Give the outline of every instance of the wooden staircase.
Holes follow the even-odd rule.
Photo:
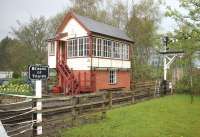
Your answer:
[[[75,78],[74,73],[73,74],[72,70],[70,70],[68,66],[63,64],[64,63],[59,63],[58,65],[57,63],[57,68],[60,73],[62,77],[63,81],[61,89],[62,89],[65,95],[75,95],[80,93],[80,85],[79,81]]]

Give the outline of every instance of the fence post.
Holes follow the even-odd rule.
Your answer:
[[[150,94],[150,88],[147,88],[148,92],[148,97],[150,100],[151,95]]]
[[[76,103],[77,99],[76,101],[77,98],[74,96],[72,99],[72,104],[73,102],[72,107],[73,105],[72,110],[72,126],[75,126],[76,124],[77,115],[76,112]]]
[[[42,81],[40,80],[36,80],[36,87],[35,85],[36,89],[35,87],[36,91],[36,96],[35,94],[36,98],[36,103],[34,100],[33,104],[34,102],[34,107],[36,107],[36,113],[33,114],[34,121],[35,119],[36,121],[36,123],[34,123],[33,130],[33,136],[37,135],[41,135],[42,133],[42,124],[41,126],[42,120],[42,111],[41,113],[42,107],[42,100],[41,102],[42,94]]]
[[[109,109],[113,108],[112,107],[112,95],[113,95],[111,90],[110,92],[109,90]]]
[[[37,128],[37,124],[35,121],[33,124],[33,132],[32,130],[33,137],[34,137],[38,134],[36,132]],[[32,109],[35,109],[36,107],[36,100],[34,97],[32,100]],[[36,121],[37,117],[37,112],[33,112],[32,115],[32,120]]]
[[[100,118],[104,119],[106,116],[106,110],[105,105],[106,101],[105,103],[106,99],[106,93],[104,91],[104,94],[102,96],[104,103],[103,101],[102,108],[102,117]]]
[[[131,104],[134,104],[135,102],[135,95],[134,97],[135,93],[133,91],[131,95],[132,95],[131,102]]]

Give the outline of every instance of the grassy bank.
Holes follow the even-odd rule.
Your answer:
[[[174,95],[148,101],[134,105],[120,108],[111,110],[107,113],[107,118],[101,122],[93,124],[85,125],[71,129],[64,130],[61,134],[62,137],[196,137],[200,136],[200,97],[195,97],[194,103],[190,105],[190,96],[184,95]]]

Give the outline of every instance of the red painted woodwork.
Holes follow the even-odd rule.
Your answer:
[[[66,95],[75,95],[80,93],[80,86],[79,82],[75,77],[73,73],[68,67],[67,65],[61,64],[57,64],[57,68],[59,72],[59,73],[61,76],[59,80],[60,82],[61,80],[61,89],[64,93]]]
[[[63,91],[65,95],[73,95],[78,94],[80,93],[80,89],[79,82],[75,77],[73,73],[65,63],[66,63],[66,47],[64,41],[57,41],[57,54],[56,61],[57,59],[57,64],[56,69],[57,67],[58,81],[58,88],[59,86],[62,91]]]
[[[90,70],[86,71],[82,70],[74,70],[73,72],[75,76],[76,77],[80,77],[80,93],[91,92],[95,92],[104,89],[123,87],[124,87],[125,90],[130,90],[130,72],[128,71],[117,71],[117,83],[115,84],[109,84],[109,70],[94,70],[91,72]],[[90,86],[90,82],[91,80],[91,85]],[[91,79],[90,78],[91,75]]]
[[[82,70],[73,70],[73,72],[75,76],[79,81],[80,87],[80,93],[85,93],[94,92],[96,91],[95,86],[95,79],[96,81],[95,76],[93,72],[92,75],[90,70],[84,70],[86,71]]]
[[[53,86],[52,91],[54,93],[61,93],[61,88],[57,86]]]
[[[61,91],[63,91],[65,95],[73,95],[77,94],[82,93],[94,92],[95,90],[94,86],[92,84],[95,79],[93,78],[92,78],[94,74],[92,74],[92,71],[76,71],[70,70],[66,63],[66,57],[67,59],[66,52],[66,43],[63,42],[65,41],[58,41],[57,44],[57,64],[56,69],[57,67],[58,81],[58,87],[60,87]]]

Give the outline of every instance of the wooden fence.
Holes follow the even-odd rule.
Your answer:
[[[62,97],[41,98],[42,104],[42,110],[43,120],[42,124],[43,130],[43,136],[55,136],[60,129],[74,126],[87,123],[92,121],[90,120],[98,120],[102,119],[106,117],[106,111],[114,107],[118,107],[124,105],[133,104],[145,99],[148,99],[154,97],[155,87],[155,82],[144,82],[140,83],[135,83],[136,87],[134,91],[104,91],[96,93],[79,95],[74,96]],[[7,105],[0,105],[0,119],[5,119],[2,122],[5,126],[7,131],[17,131],[15,132],[9,132],[9,135],[17,134],[18,137],[28,137],[32,135],[32,131],[24,132],[23,126],[27,126],[26,122],[32,120],[33,127],[37,124],[33,120],[33,113],[36,113],[33,108],[31,110],[31,106],[34,101],[34,99],[31,101],[25,101],[20,103]],[[17,119],[6,119],[6,118],[18,115]],[[15,124],[18,123],[24,123],[26,124]],[[25,113],[26,115],[19,115]],[[32,112],[27,114],[26,112]],[[17,133],[23,132],[20,134]]]
[[[7,104],[0,104],[0,119],[7,132],[7,134],[11,137],[15,136],[22,137],[24,136],[29,137],[32,133],[32,123],[33,125],[32,117],[33,111],[32,104],[32,100],[31,100],[22,101],[22,102]]]

